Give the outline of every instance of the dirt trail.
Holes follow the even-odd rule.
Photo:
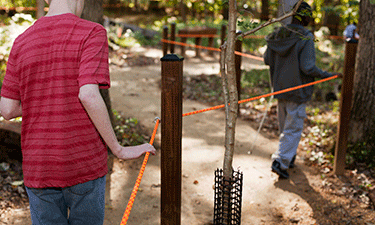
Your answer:
[[[259,134],[251,155],[248,153],[252,147],[256,132],[247,122],[239,119],[237,123],[236,134],[236,148],[233,165],[236,169],[238,166],[244,175],[243,190],[242,224],[276,224],[285,223],[289,225],[289,221],[299,221],[299,224],[309,224],[314,223],[314,219],[310,218],[313,212],[306,199],[305,192],[313,190],[306,177],[301,160],[297,160],[298,167],[292,171],[291,179],[287,181],[278,179],[270,170],[271,161],[270,156],[277,148],[278,140],[269,140]],[[224,131],[225,115],[223,110],[216,110],[186,117],[183,120],[182,155],[183,159],[182,210],[182,224],[209,224],[213,219],[214,179],[214,171],[218,168],[222,168],[222,162],[224,151]],[[127,116],[132,116],[138,119],[151,131],[154,125],[152,122],[156,116],[160,116],[160,91],[158,84],[161,78],[161,65],[157,65],[119,69],[114,69],[111,74],[112,86],[110,92],[113,108],[122,112]],[[150,158],[141,186],[142,191],[137,196],[128,224],[160,224],[160,188],[155,188],[160,182],[160,154]],[[116,167],[111,179],[116,182],[112,185],[111,194],[113,209],[108,211],[106,218],[107,224],[114,224],[120,220],[136,178],[137,177],[140,161],[137,166],[124,171]],[[204,60],[186,57],[184,61],[184,76],[191,76],[203,74],[217,74],[219,70],[218,60],[210,58]],[[188,100],[183,102],[183,113],[205,108],[209,106]],[[265,67],[260,62],[245,60],[244,67]],[[147,54],[155,54],[161,57],[161,52],[148,50]],[[160,128],[156,139],[160,142]],[[196,185],[194,181],[199,181]]]
[[[304,165],[299,157],[296,162],[297,167],[291,171],[291,178],[287,180],[279,180],[270,170],[271,162],[270,155],[276,150],[278,141],[268,139],[259,134],[251,155],[249,153],[257,132],[245,121],[238,119],[236,131],[236,147],[233,166],[240,169],[244,173],[242,204],[242,224],[315,224],[313,199],[318,199],[322,197],[313,188],[318,181],[306,171],[310,169]],[[194,115],[183,118],[183,124],[182,155],[183,159],[182,166],[183,175],[182,186],[182,225],[189,225],[210,224],[213,218],[214,180],[214,171],[218,168],[222,168],[222,162],[224,151],[224,131],[225,115],[222,109]],[[112,85],[110,92],[113,108],[127,116],[137,118],[151,132],[154,126],[153,121],[156,116],[160,116],[160,91],[158,84],[161,78],[161,65],[156,65],[125,68],[111,67],[111,75]],[[160,154],[150,157],[128,223],[130,225],[149,225],[160,224]],[[125,209],[141,165],[142,159],[119,163],[115,160],[111,177],[111,185],[107,201],[111,201],[111,207],[106,208],[105,225],[119,224]],[[184,61],[184,76],[190,76],[204,74],[217,74],[219,70],[218,60],[211,58],[204,60],[188,57]],[[7,224],[31,224],[28,209],[13,211],[13,220]],[[183,102],[183,113],[209,107],[202,104],[189,100]],[[261,63],[244,60],[244,67],[263,67]],[[160,58],[162,53],[158,50],[143,50],[150,56]],[[160,143],[160,128],[155,141]]]

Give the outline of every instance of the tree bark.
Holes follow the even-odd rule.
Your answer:
[[[269,20],[269,0],[262,0],[261,14],[260,17],[261,20],[265,21]]]
[[[227,113],[225,135],[226,135],[225,150],[223,168],[223,172],[224,178],[228,179],[232,177],[232,165],[234,149],[235,137],[235,131],[236,121],[238,114],[238,97],[236,77],[235,66],[235,51],[236,31],[237,13],[236,0],[229,0],[229,9],[228,32],[228,37],[226,45],[226,53],[225,57],[226,67],[226,73],[221,75],[224,75],[226,79],[227,83],[228,95],[229,99],[228,100],[229,105],[225,105],[228,108]]]
[[[351,130],[349,132],[349,143],[366,142],[370,135],[375,135],[375,118],[374,114],[375,110],[375,29],[374,31],[375,23],[375,4],[370,2],[372,0],[360,0],[359,27],[359,33],[360,37],[358,45],[357,56],[356,60],[355,73],[353,92],[353,100],[350,123]]]
[[[104,21],[103,16],[103,9],[102,4],[103,6],[103,0],[85,0],[84,9],[81,17],[84,19],[101,24],[103,24]],[[114,116],[112,110],[110,98],[108,89],[100,89],[100,92],[106,104],[112,125],[113,126],[115,125]]]
[[[83,12],[81,17],[84,19],[101,24],[103,24],[104,21],[103,16],[103,0],[85,0],[85,3]],[[114,156],[110,154],[109,155],[107,161],[108,173],[106,177],[106,185],[105,192],[106,200],[105,202],[106,206],[111,207],[111,198],[110,194],[111,180],[111,175],[113,171],[113,166],[114,162],[113,160]],[[115,126],[114,116],[112,111],[110,98],[108,89],[100,89],[100,92],[106,104],[110,119],[113,127]]]
[[[44,0],[36,0],[37,10],[37,14],[36,12],[37,19],[38,19],[44,16],[45,14],[44,10],[45,2]]]
[[[186,10],[186,6],[184,2],[184,0],[180,0],[180,14],[183,22],[186,23],[187,21]]]
[[[325,12],[323,23],[323,25],[329,28],[331,36],[332,35],[338,35],[339,25],[340,21],[340,17],[336,12],[330,11],[332,12]],[[327,5],[333,7],[340,5],[340,1],[332,0],[327,0],[324,2],[327,7]]]
[[[225,3],[221,6],[223,7],[222,10],[223,19],[226,20],[230,19],[229,18],[229,9],[228,2]]]

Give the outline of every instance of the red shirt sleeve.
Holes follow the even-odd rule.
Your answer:
[[[78,82],[80,87],[87,84],[98,84],[100,88],[106,89],[110,87],[109,67],[108,60],[108,42],[106,30],[100,26],[96,26],[93,30],[87,39],[83,46],[80,64]]]
[[[17,54],[15,53],[16,45],[17,44],[14,44],[10,53],[7,64],[6,75],[5,75],[1,89],[1,96],[4,97],[16,100],[21,100],[19,73],[18,75],[16,64],[17,66]]]

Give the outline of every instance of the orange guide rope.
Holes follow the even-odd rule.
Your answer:
[[[196,45],[190,44],[179,42],[163,39],[160,41],[167,43],[190,47],[204,49],[214,51],[220,52],[221,50],[218,48],[208,47]],[[264,58],[255,56],[240,52],[236,51],[235,50],[235,54],[240,55],[244,57],[251,58],[256,60],[263,61],[263,59]]]
[[[185,43],[179,42],[163,39],[160,41],[167,43],[179,45],[191,47],[196,48],[205,49],[209,50],[216,51],[220,52],[221,50],[217,48],[209,47],[202,46],[189,44]]]
[[[266,94],[254,97],[251,98],[238,101],[239,105],[240,104],[247,102],[252,101],[266,97],[273,96],[271,95],[276,95],[288,92],[302,88],[327,81],[334,79],[338,77],[338,75],[334,75],[334,76],[316,81],[306,84],[289,88],[271,93]],[[195,111],[183,114],[182,117],[196,114],[200,113],[217,109],[223,108],[226,106],[223,104],[221,105],[215,106],[213,107]]]
[[[145,155],[139,174],[136,181],[132,192],[126,209],[125,211],[120,225],[126,225],[133,205],[138,191],[141,180],[143,176],[144,172],[149,156],[150,153],[147,152]],[[156,122],[151,139],[149,143],[150,144],[152,145],[154,141],[155,136],[160,122],[160,119],[156,119]]]

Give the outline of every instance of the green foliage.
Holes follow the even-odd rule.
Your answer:
[[[141,46],[157,46],[160,42],[162,38],[161,35],[157,35],[153,37],[155,38],[150,39],[145,37],[141,32],[135,32],[133,36]]]
[[[249,71],[243,71],[243,73],[241,79],[241,84],[243,88],[255,88],[253,87],[265,88],[265,91],[269,91],[270,87],[269,78],[269,69],[253,69]]]
[[[36,1],[34,0],[14,0],[14,6],[11,0],[0,0],[0,5],[4,7],[35,7],[36,3]]]
[[[3,20],[4,26],[0,26],[0,90],[1,88],[3,79],[5,75],[6,67],[7,62],[12,45],[15,39],[25,30],[29,27],[34,20],[30,15],[24,14],[16,14],[11,18],[7,18]]]
[[[120,115],[117,111],[113,110],[114,116],[115,114],[116,124],[117,124],[114,129],[117,138],[119,142],[122,146],[132,146],[146,143],[147,142],[146,138],[148,137],[142,134],[144,133],[143,129],[136,118],[125,118]]]
[[[323,12],[328,13],[333,13],[340,16],[341,21],[340,22],[345,25],[349,24],[353,22],[358,22],[359,10],[359,1],[355,0],[343,0],[341,4],[335,6],[329,5],[325,6],[321,8]]]
[[[365,140],[357,143],[349,144],[347,151],[347,164],[353,166],[359,165],[360,164],[364,164],[370,168],[375,168],[375,130],[373,129],[372,131],[367,134]]]

